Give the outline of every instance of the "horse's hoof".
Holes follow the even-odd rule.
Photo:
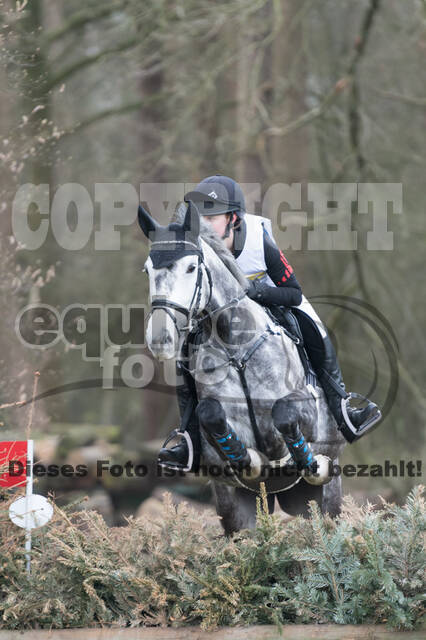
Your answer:
[[[313,485],[322,485],[326,484],[332,480],[331,471],[331,459],[327,456],[320,454],[314,455],[314,459],[317,463],[317,469],[315,473],[313,473],[305,469],[300,472],[305,481]]]

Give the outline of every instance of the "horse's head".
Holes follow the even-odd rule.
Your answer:
[[[206,306],[211,295],[211,284],[208,272],[204,264],[200,236],[199,238],[200,222],[198,210],[189,203],[183,224],[172,223],[167,226],[161,226],[140,206],[138,212],[138,221],[144,233],[151,241],[151,250],[145,265],[145,269],[149,277],[150,300],[152,308],[147,325],[146,336],[149,349],[158,360],[166,360],[176,357],[180,348],[182,337],[190,327],[192,319]]]

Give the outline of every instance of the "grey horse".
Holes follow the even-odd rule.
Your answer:
[[[255,482],[259,465],[273,461],[288,461],[290,456],[284,435],[289,427],[298,426],[317,460],[324,456],[336,465],[345,443],[327,406],[322,389],[318,387],[315,399],[307,389],[304,369],[294,342],[267,310],[246,296],[247,281],[231,254],[214,231],[190,204],[185,211],[177,210],[174,221],[167,226],[160,226],[143,208],[139,206],[139,224],[151,243],[150,253],[145,265],[149,280],[150,301],[152,306],[146,329],[147,344],[153,355],[161,361],[177,359],[190,332],[197,326],[199,339],[189,351],[186,365],[195,382],[198,405],[196,409],[201,431],[201,458],[205,469],[218,469],[224,473],[211,475],[216,508],[226,534],[256,526],[256,499],[260,485]],[[307,516],[308,500],[315,500],[323,511],[335,517],[340,511],[342,489],[340,475],[330,475],[325,483],[312,482],[298,474],[296,481],[288,482],[284,490],[270,492],[268,496],[269,510],[274,511],[275,494],[281,507],[287,514]],[[219,433],[223,421],[229,425],[235,437],[250,453],[251,469],[229,473],[229,467],[212,435]],[[232,366],[243,361],[245,381],[261,443],[260,449],[238,366]]]

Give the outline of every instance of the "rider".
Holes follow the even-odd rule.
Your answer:
[[[347,395],[334,348],[325,328],[311,305],[303,294],[292,268],[273,239],[270,220],[261,216],[246,213],[244,197],[240,186],[230,177],[215,175],[201,181],[194,190],[185,195],[185,201],[193,202],[201,215],[205,216],[233,254],[238,265],[249,280],[248,296],[264,306],[291,308],[298,320],[302,331],[305,348],[324,391],[330,409],[343,435],[349,443],[355,441],[381,418],[377,405],[369,401],[364,408],[355,409],[341,399]],[[172,448],[161,448],[158,461],[173,466],[184,466],[188,456],[187,442],[182,438],[181,442]],[[194,446],[194,464],[192,470],[197,470],[200,450],[200,438],[197,418],[194,412],[186,427]],[[179,407],[182,416],[189,397],[193,391],[184,384],[177,387]],[[342,410],[342,404],[353,427],[349,428]],[[361,433],[354,435],[354,430]]]

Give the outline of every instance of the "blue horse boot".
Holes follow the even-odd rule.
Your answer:
[[[275,426],[282,436],[288,448],[291,457],[299,471],[306,469],[311,472],[315,473],[317,464],[314,458],[313,453],[300,428],[300,424],[307,426],[313,424],[317,418],[317,413],[315,403],[306,391],[298,390],[276,401],[272,409],[272,418]]]

